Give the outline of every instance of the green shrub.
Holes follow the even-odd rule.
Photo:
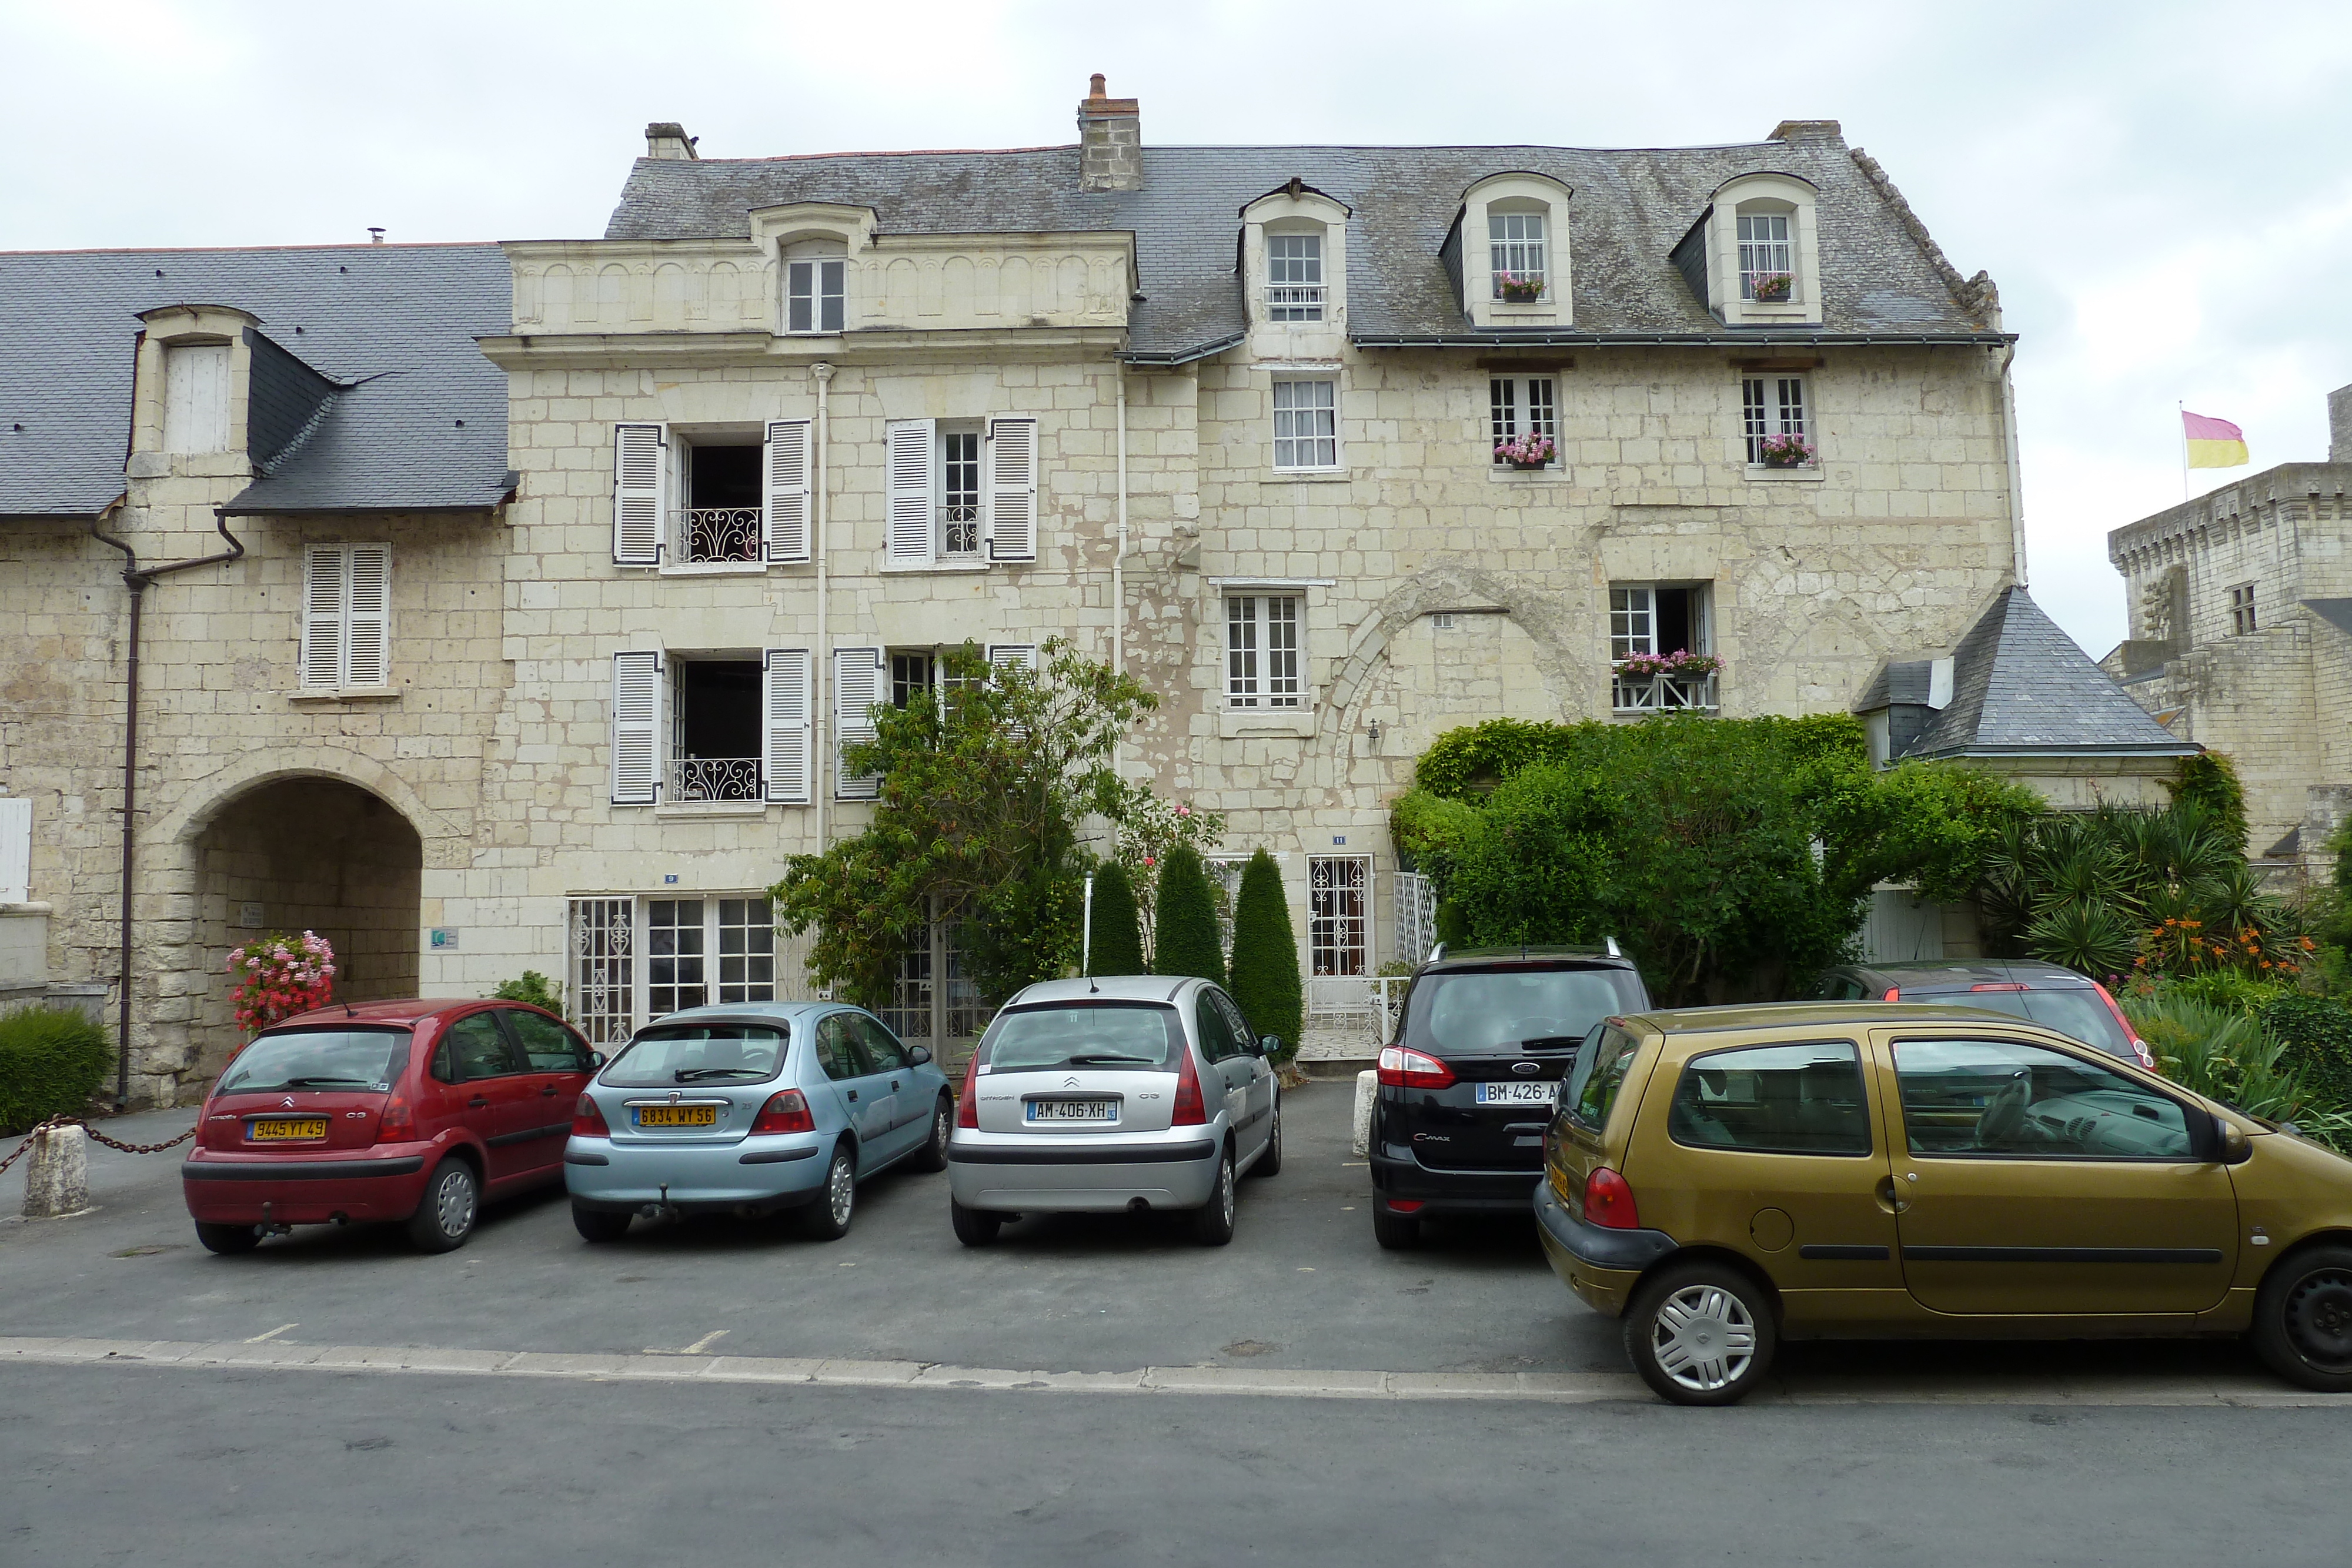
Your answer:
[[[502,982],[492,994],[495,998],[535,1006],[562,1016],[561,986],[553,983],[541,972],[526,969],[520,978]]]
[[[2287,993],[2270,1000],[2260,1010],[2261,1022],[2284,1043],[2289,1058],[2308,1078],[2315,1097],[2332,1102],[2336,1108],[2352,1110],[2352,1005],[2334,998]]]
[[[1235,904],[1231,981],[1232,995],[1255,1030],[1278,1037],[1281,1046],[1276,1058],[1286,1061],[1297,1052],[1303,1028],[1303,984],[1293,928],[1278,868],[1270,855],[1261,848],[1245,865]]]
[[[2168,786],[2176,804],[2194,810],[2220,834],[2234,854],[2245,852],[2248,828],[2242,787],[2231,759],[2221,753],[2208,751],[2182,760],[2175,779]]]
[[[114,1059],[109,1032],[77,1010],[39,1007],[0,1017],[0,1134],[23,1132],[55,1115],[79,1113],[99,1088]]]
[[[2126,996],[2121,1001],[2137,1031],[2155,1054],[2164,1073],[2194,1092],[2224,1102],[2250,1114],[2273,1120],[2294,1120],[2313,1103],[2309,1084],[2286,1056],[2281,1041],[2255,1018],[2221,1006],[2169,991]]]
[[[1139,918],[1134,890],[1125,869],[1115,862],[1105,864],[1095,873],[1088,973],[1096,975],[1129,976],[1148,973],[1143,956]]]
[[[2164,987],[2170,994],[2186,997],[2259,1018],[2273,1001],[2297,994],[2290,982],[2254,980],[2237,969],[2207,972],[2166,981]]]
[[[1201,977],[1223,984],[1224,967],[1215,914],[1214,899],[1200,856],[1189,845],[1174,846],[1161,862],[1156,899],[1155,942],[1151,972],[1161,975]]]

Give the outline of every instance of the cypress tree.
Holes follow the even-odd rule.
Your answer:
[[[1230,989],[1255,1031],[1280,1039],[1280,1055],[1286,1060],[1298,1050],[1303,1025],[1303,987],[1293,928],[1279,871],[1272,856],[1261,848],[1245,865],[1236,900]]]
[[[1169,850],[1161,862],[1156,899],[1156,938],[1151,972],[1161,975],[1197,976],[1223,984],[1224,971],[1212,893],[1201,858],[1191,847],[1180,844]]]
[[[1124,976],[1150,973],[1143,959],[1139,915],[1132,886],[1124,869],[1115,862],[1105,864],[1095,874],[1089,974]]]

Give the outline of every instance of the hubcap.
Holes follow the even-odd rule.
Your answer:
[[[2299,1354],[2315,1365],[2332,1372],[2352,1369],[2352,1276],[2334,1270],[2311,1274],[2297,1283],[2284,1303],[2288,1334]]]
[[[1698,1393],[1723,1389],[1744,1374],[1753,1358],[1756,1341],[1755,1325],[1744,1303],[1723,1287],[1696,1284],[1675,1292],[1661,1304],[1652,1329],[1653,1351],[1659,1366],[1677,1384]]]
[[[828,1199],[831,1218],[836,1227],[845,1226],[849,1220],[854,1204],[855,1191],[854,1169],[848,1156],[844,1155],[837,1157],[831,1169],[828,1183]]]
[[[454,1170],[443,1179],[436,1192],[436,1205],[437,1217],[444,1234],[454,1237],[466,1233],[472,1224],[475,1202],[473,1186],[469,1176],[462,1170]]]
[[[942,1107],[935,1113],[932,1138],[934,1150],[943,1155],[950,1138],[950,1118],[946,1109]]]
[[[1232,1161],[1228,1159],[1221,1166],[1219,1201],[1225,1224],[1230,1225],[1234,1219],[1235,1198]]]

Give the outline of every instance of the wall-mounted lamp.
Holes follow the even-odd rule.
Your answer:
[[[1368,726],[1369,739],[1375,749],[1379,747],[1381,731],[1379,720],[1375,717],[1369,721]]]

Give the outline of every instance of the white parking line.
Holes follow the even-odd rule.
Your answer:
[[[310,1345],[278,1340],[215,1343],[22,1337],[0,1338],[0,1364],[226,1366],[374,1373],[411,1372],[588,1380],[637,1379],[688,1382],[1141,1395],[1244,1395],[1297,1398],[1509,1401],[1568,1404],[1653,1399],[1633,1374],[1391,1372],[1227,1366],[1149,1367],[1117,1374],[997,1369],[919,1362],[704,1354],[716,1333],[683,1351],[630,1354]],[[1979,1377],[1843,1376],[1805,1379],[1758,1393],[1751,1404],[1990,1404],[2058,1406],[2352,1407],[2352,1396],[2304,1392],[2254,1375],[2150,1375],[2057,1378],[2001,1375]]]
[[[246,1340],[245,1343],[260,1343],[274,1340],[289,1330],[299,1325],[299,1322],[286,1323],[263,1333]]]

